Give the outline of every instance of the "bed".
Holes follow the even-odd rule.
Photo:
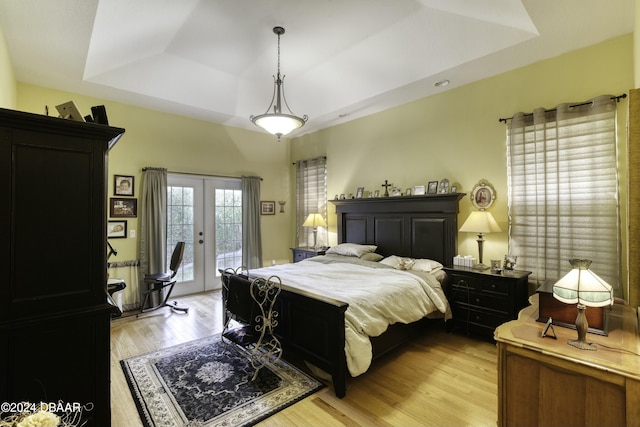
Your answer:
[[[375,269],[360,261],[342,263],[337,254],[309,259],[292,265],[270,267],[249,272],[249,276],[276,275],[282,279],[282,288],[274,309],[278,312],[278,323],[275,334],[286,351],[291,350],[308,362],[331,375],[335,394],[339,397],[346,396],[347,377],[358,375],[376,358],[410,339],[423,329],[430,317],[446,318],[448,303],[437,300],[444,298],[444,292],[435,291],[433,307],[427,308],[428,313],[397,321],[389,326],[379,325],[365,343],[360,337],[356,338],[355,354],[359,354],[369,348],[370,352],[365,361],[353,361],[345,347],[355,345],[349,337],[353,332],[351,313],[356,308],[342,299],[327,296],[330,287],[340,287],[346,281],[344,277],[356,275],[357,270]],[[464,193],[452,194],[342,200],[331,201],[336,206],[338,242],[376,246],[375,252],[388,260],[390,256],[432,261],[448,266],[456,252],[458,204]],[[229,299],[247,299],[251,277],[223,271],[223,301],[225,305]],[[331,272],[315,287],[294,282],[316,274],[306,274],[319,268]],[[375,276],[396,275],[406,281],[407,273],[380,265]],[[433,280],[430,273],[423,277],[421,273],[408,280],[416,282],[428,292],[422,284]],[[346,270],[342,275],[335,265],[342,265]],[[361,279],[361,283],[369,283],[372,279]],[[286,271],[289,267],[294,269],[289,275]],[[441,272],[439,280],[444,281]]]

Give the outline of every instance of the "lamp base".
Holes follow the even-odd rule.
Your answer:
[[[490,268],[489,266],[483,264],[483,263],[479,263],[472,266],[472,269],[477,270],[486,270]]]
[[[578,314],[576,320],[576,329],[578,333],[578,340],[569,340],[568,344],[582,350],[597,350],[594,344],[586,342],[586,336],[588,329],[588,322],[585,313],[586,306],[578,302],[577,306],[578,310]]]
[[[569,340],[568,343],[570,345],[583,350],[597,350],[596,346],[589,342],[578,339],[579,340]]]

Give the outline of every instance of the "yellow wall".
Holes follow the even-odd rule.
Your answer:
[[[0,108],[14,109],[16,104],[16,86],[17,86],[14,74],[2,28],[0,26]]]
[[[292,140],[292,161],[323,155],[327,156],[329,199],[340,193],[355,193],[357,187],[364,186],[366,191],[380,189],[385,179],[402,189],[446,178],[462,192],[468,193],[480,179],[487,179],[496,189],[497,199],[491,210],[503,232],[485,235],[484,258],[485,265],[492,259],[502,259],[508,252],[507,187],[505,124],[497,120],[519,111],[530,111],[536,107],[551,108],[560,103],[583,101],[602,94],[620,95],[633,87],[633,35],[627,35],[599,44],[413,102],[379,113]],[[627,105],[625,100],[618,105],[622,201],[626,200],[626,127]],[[477,256],[476,236],[470,233],[459,233],[459,253]],[[459,220],[461,225],[472,210],[470,199],[466,197],[461,202]],[[329,203],[330,237],[335,238],[335,207]],[[625,202],[622,216],[626,219]]]
[[[328,195],[354,192],[361,185],[367,190],[381,189],[385,178],[403,189],[447,177],[460,191],[468,193],[479,180],[486,179],[496,188],[497,200],[491,210],[504,232],[486,235],[484,260],[502,258],[508,251],[505,125],[497,119],[510,116],[517,111],[530,111],[536,107],[552,107],[561,102],[578,102],[606,93],[616,95],[627,92],[634,84],[633,34],[615,39],[397,107],[386,111],[278,144],[267,134],[228,127],[108,101],[25,84],[17,85],[17,109],[38,113],[72,98],[84,114],[88,114],[92,105],[105,104],[111,125],[126,128],[126,135],[110,153],[109,196],[113,194],[112,174],[134,175],[139,185],[142,166],[157,166],[184,172],[225,175],[257,174],[263,177],[262,200],[287,200],[285,213],[262,217],[265,264],[272,259],[282,262],[290,259],[289,248],[294,240],[295,179],[291,162],[326,154],[328,163]],[[619,103],[620,174],[621,178],[623,231],[626,230],[626,101]],[[136,239],[118,240],[119,260],[137,258]],[[475,236],[462,232],[459,236],[459,253],[477,255]],[[331,243],[335,243],[335,209],[330,203],[329,214]],[[460,222],[464,221],[473,208],[466,197],[461,203]],[[130,219],[128,229],[139,229],[136,219]],[[11,86],[11,80],[0,76],[0,85]],[[626,256],[623,256],[623,268],[626,273]]]
[[[54,114],[56,105],[73,99],[83,115],[91,114],[91,106],[105,105],[110,125],[125,128],[126,132],[109,154],[108,196],[113,198],[113,174],[133,175],[135,179],[135,197],[140,198],[141,169],[146,166],[163,167],[171,171],[230,176],[257,175],[262,177],[261,200],[288,200],[286,208],[296,205],[288,196],[292,192],[289,187],[290,158],[287,142],[277,143],[274,137],[265,133],[243,130],[95,98],[19,83],[17,110],[43,114],[45,105],[49,106],[50,114]],[[292,240],[289,224],[294,218],[291,209],[273,216],[262,216],[263,253],[266,264],[272,259],[284,262],[290,259],[289,247]],[[118,256],[109,260],[114,261],[137,259],[137,239],[115,239],[111,243],[117,246]],[[128,219],[127,230],[139,230],[138,219]]]

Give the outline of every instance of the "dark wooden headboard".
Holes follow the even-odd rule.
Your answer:
[[[337,200],[329,201],[336,206],[338,243],[374,244],[378,246],[377,252],[384,256],[395,255],[416,258],[426,258],[438,261],[445,265],[451,265],[457,250],[457,215],[459,211],[459,201],[466,193],[452,193],[440,195],[403,196],[396,197]]]

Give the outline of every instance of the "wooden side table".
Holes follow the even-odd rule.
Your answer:
[[[596,425],[601,426],[640,425],[640,341],[638,335],[638,318],[636,310],[631,306],[614,305],[609,312],[609,335],[603,336],[589,333],[586,338],[597,346],[597,351],[581,350],[567,344],[568,340],[578,337],[575,330],[558,326],[554,327],[557,339],[540,336],[546,324],[538,322],[538,293],[529,298],[532,305],[522,310],[517,320],[506,323],[496,329],[495,333],[498,349],[498,426],[549,426],[554,425],[571,426]]]
[[[298,262],[308,258],[316,256],[325,254],[325,250],[316,249],[308,247],[297,247],[291,248],[293,255],[293,263]]]

